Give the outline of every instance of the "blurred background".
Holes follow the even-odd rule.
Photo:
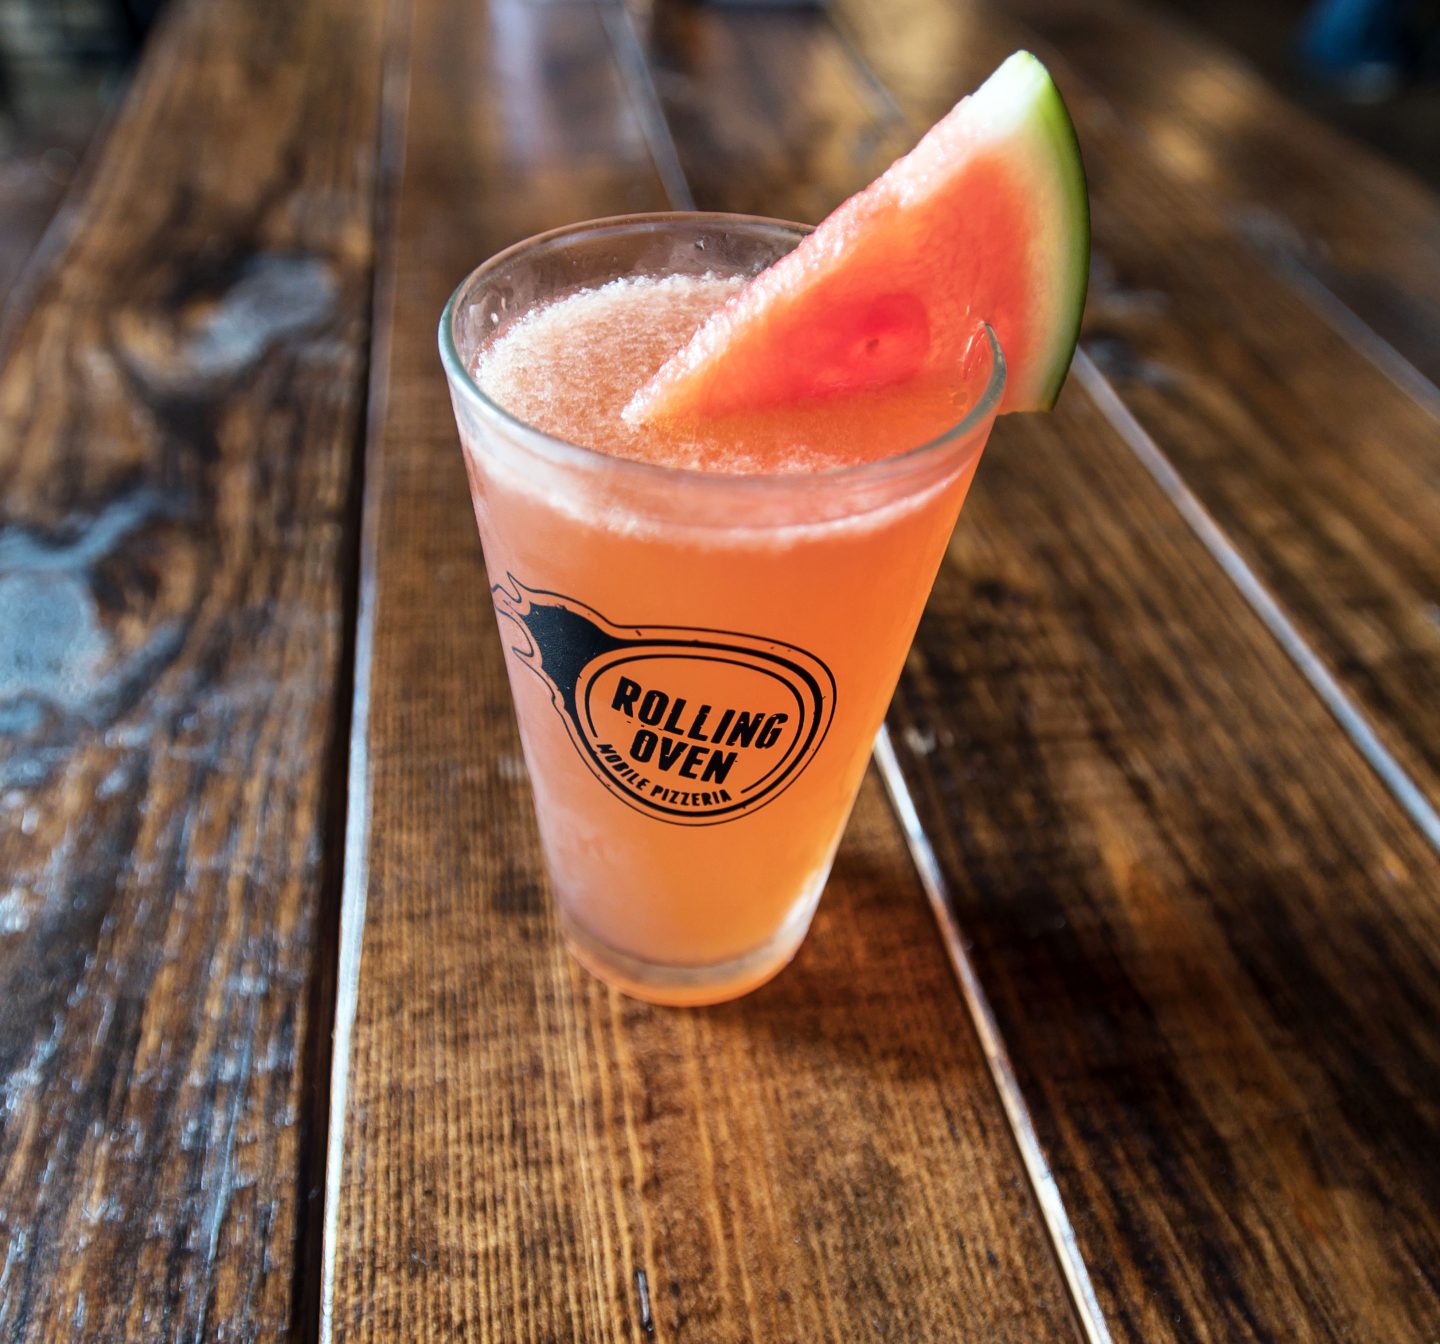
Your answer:
[[[1222,41],[1293,99],[1440,189],[1440,0],[1159,0],[1150,4]],[[201,3],[205,0],[0,0],[0,304],[36,246],[126,85],[127,77],[168,4]],[[683,6],[707,0],[666,0]]]
[[[5,296],[57,208],[84,155],[125,86],[127,76],[154,25],[165,0],[0,0],[0,296]]]

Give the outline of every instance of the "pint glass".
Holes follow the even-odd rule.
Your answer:
[[[671,214],[620,218],[564,228],[516,245],[482,265],[459,286],[441,319],[440,344],[456,416],[554,898],[568,945],[583,965],[627,994],[670,1005],[719,1002],[759,986],[792,959],[808,928],[892,691],[1003,393],[1004,362],[988,328],[978,342],[974,401],[941,436],[889,458],[807,474],[733,475],[638,463],[557,439],[515,418],[474,380],[476,354],[533,307],[624,276],[753,275],[798,244],[803,227],[733,215]]]

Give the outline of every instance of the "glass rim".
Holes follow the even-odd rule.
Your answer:
[[[983,320],[977,323],[989,345],[990,369],[982,392],[958,421],[918,445],[878,459],[806,472],[732,473],[654,463],[616,456],[551,434],[518,417],[484,393],[459,353],[454,334],[462,299],[478,281],[520,255],[568,240],[661,228],[678,223],[755,226],[791,234],[798,241],[814,231],[814,226],[749,214],[699,211],[663,211],[625,214],[566,224],[519,240],[481,262],[459,282],[442,311],[438,334],[441,359],[451,388],[459,391],[473,409],[554,465],[619,474],[623,478],[673,486],[763,492],[794,489],[800,481],[838,487],[882,482],[917,472],[948,447],[971,436],[978,427],[996,414],[1005,390],[1007,371],[1003,350],[991,325]]]

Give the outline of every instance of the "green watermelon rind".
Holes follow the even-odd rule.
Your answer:
[[[1079,339],[1089,275],[1091,231],[1087,181],[1075,126],[1059,91],[1047,71],[1042,92],[1037,96],[1030,125],[1052,155],[1064,206],[1068,207],[1065,219],[1056,223],[1069,243],[1067,261],[1071,285],[1055,316],[1055,331],[1048,377],[1037,389],[1038,409],[1052,409],[1066,379]],[[1045,69],[1033,55],[1030,59]]]

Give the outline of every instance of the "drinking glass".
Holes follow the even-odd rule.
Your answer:
[[[464,279],[443,313],[439,339],[465,459],[549,876],[566,942],[583,965],[627,994],[668,1005],[714,1003],[755,989],[789,962],[804,939],[917,623],[1003,394],[1005,365],[991,331],[980,327],[966,381],[975,398],[958,422],[931,441],[878,461],[807,473],[733,476],[617,458],[543,433],[494,402],[472,375],[477,354],[535,306],[624,276],[754,275],[793,248],[807,232],[802,226],[742,216],[674,213],[597,221],[551,231],[501,252]]]

